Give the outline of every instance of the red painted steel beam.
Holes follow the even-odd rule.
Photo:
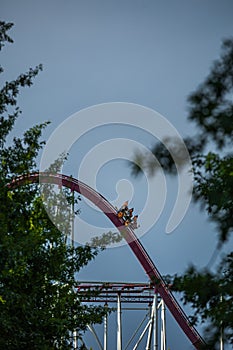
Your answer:
[[[190,323],[187,316],[184,312],[171,292],[151,259],[142,244],[136,236],[133,230],[128,226],[124,226],[124,222],[118,218],[116,209],[99,193],[84,183],[74,178],[61,174],[39,173],[33,173],[20,176],[15,179],[9,184],[9,188],[15,188],[19,186],[24,185],[27,183],[51,183],[66,187],[84,196],[99,208],[111,221],[119,230],[135,255],[158,292],[178,324],[196,349],[199,350],[203,348],[204,342],[200,335],[197,331]]]

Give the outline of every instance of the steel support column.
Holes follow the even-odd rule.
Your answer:
[[[154,298],[155,306],[155,310],[153,324],[153,350],[158,350],[158,295],[159,294],[155,293]]]
[[[118,293],[117,298],[117,350],[122,350],[122,331],[121,314],[121,295],[122,294]]]
[[[166,350],[166,311],[165,304],[162,298],[161,303],[161,350]]]
[[[104,317],[104,350],[107,350],[108,348],[108,317],[107,313]],[[107,308],[108,306],[107,303],[104,305],[107,310]]]
[[[146,350],[150,350],[151,349],[152,337],[154,325],[155,318],[155,314],[157,307],[156,303],[156,299],[157,295],[155,294],[153,302],[151,309],[150,323],[148,333],[147,341],[146,346]]]

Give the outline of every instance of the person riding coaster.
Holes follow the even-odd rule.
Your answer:
[[[133,214],[134,208],[128,208],[128,201],[127,201],[123,203],[123,204],[117,212],[117,216],[125,221],[125,226],[131,225],[129,226],[133,229],[134,229],[138,228],[137,221],[138,215],[135,215],[133,218]]]
[[[139,215],[135,215],[133,218],[133,219],[130,224],[130,228],[135,229],[139,228],[140,226],[140,224],[139,226],[137,222],[138,216]]]
[[[128,210],[128,201],[124,202],[123,204],[117,212],[117,214],[119,218],[123,218],[123,217]]]

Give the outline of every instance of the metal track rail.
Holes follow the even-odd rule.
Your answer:
[[[133,252],[144,269],[147,275],[165,303],[167,307],[183,331],[197,350],[203,349],[204,342],[197,330],[191,325],[188,318],[169,289],[158,270],[146,251],[142,244],[136,236],[133,230],[129,227],[124,225],[124,221],[117,216],[117,212],[114,206],[111,205],[105,197],[84,183],[72,177],[61,174],[38,172],[39,173],[26,174],[16,178],[7,186],[12,189],[29,183],[51,183],[56,184],[59,186],[64,186],[84,196],[99,208],[111,221],[119,230]]]

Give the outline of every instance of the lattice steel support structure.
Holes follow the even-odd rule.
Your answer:
[[[160,346],[160,350],[166,350],[166,324],[165,305],[162,299],[158,300],[158,295],[155,289],[151,284],[145,283],[123,283],[90,282],[81,282],[77,287],[77,295],[84,303],[104,303],[105,308],[106,307],[112,304],[116,304],[116,350],[125,350],[130,349],[137,350],[143,340],[146,340],[145,350],[159,350],[159,344]],[[122,313],[126,310],[144,310],[146,314],[142,321],[131,336],[126,345],[123,346],[122,337],[124,330],[124,325],[122,321]],[[111,350],[108,346],[108,316],[105,316],[103,322],[103,345],[93,325],[89,325],[88,328],[93,335],[97,345],[100,350]],[[124,307],[123,305],[137,305],[137,307]],[[160,326],[160,338],[158,335]],[[160,310],[160,320],[158,316]],[[94,291],[94,295],[90,297],[91,296]]]

